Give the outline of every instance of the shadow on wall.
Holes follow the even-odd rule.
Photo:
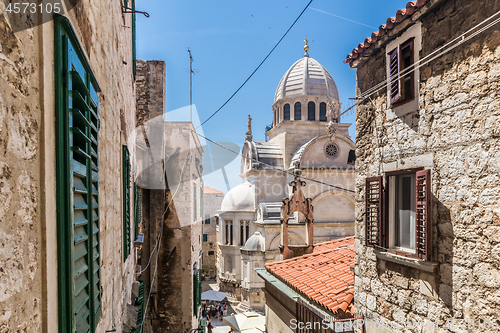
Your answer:
[[[438,263],[434,272],[428,272],[401,264],[377,259],[377,275],[383,285],[393,287],[380,289],[382,296],[389,302],[383,302],[380,307],[379,314],[385,318],[393,318],[397,321],[394,315],[395,306],[389,303],[394,303],[404,312],[404,316],[410,321],[410,317],[405,316],[409,313],[421,315],[426,320],[438,321],[439,325],[444,325],[443,312],[447,313],[447,317],[455,316],[452,302],[453,288],[452,278],[453,266],[453,244],[455,237],[449,208],[444,205],[433,195],[433,221],[431,241],[432,245],[432,262]],[[436,302],[442,310],[438,313],[431,313],[429,302]],[[377,293],[372,284],[372,292]],[[414,317],[413,321],[418,320]]]

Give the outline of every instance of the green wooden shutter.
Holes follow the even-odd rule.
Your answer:
[[[134,240],[136,240],[139,234],[139,226],[141,222],[142,216],[142,207],[141,190],[134,182]]]
[[[133,77],[135,81],[136,75],[136,15],[135,11],[136,7],[135,4],[135,0],[131,0],[132,10],[133,11],[132,16],[132,63]]]
[[[202,185],[200,188],[200,218],[204,217],[203,216],[204,202],[204,190]]]
[[[193,306],[193,310],[195,317],[198,313],[198,310],[201,305],[201,270],[199,269],[194,273],[193,278],[193,299],[194,303]]]
[[[59,312],[59,332],[94,332],[101,315],[99,231],[99,166],[98,155],[99,151],[98,134],[99,123],[98,112],[98,98],[97,93],[100,89],[68,20],[63,17],[55,17],[55,53],[56,105],[56,150],[57,156],[56,169],[58,248]]]
[[[145,303],[145,285],[143,281],[140,281],[139,290],[138,296],[135,302],[135,305],[138,309],[138,314],[136,324],[137,324],[136,328],[135,333],[142,333],[142,324],[144,319]]]
[[[123,191],[123,241],[124,261],[128,258],[131,249],[130,216],[131,201],[130,178],[130,157],[127,145],[122,145],[122,169]]]
[[[197,206],[197,190],[196,183],[194,183],[193,188],[194,193],[193,196],[193,211],[194,221],[198,220],[197,219],[197,211],[198,213]]]

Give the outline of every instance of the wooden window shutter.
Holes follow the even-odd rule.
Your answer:
[[[122,160],[123,194],[123,240],[124,262],[128,257],[131,250],[131,212],[131,203],[130,168],[130,157],[127,145],[122,145]]]
[[[430,169],[429,169],[416,172],[416,252],[419,257],[426,260],[430,260],[431,244],[430,222],[431,218],[430,212],[431,202],[431,178]]]
[[[401,96],[401,82],[399,74],[401,70],[400,57],[400,45],[396,49],[392,51],[389,58],[390,58],[389,64],[390,68],[390,75],[389,79],[390,83],[390,103],[393,104],[399,100]]]
[[[365,242],[366,246],[382,246],[382,202],[383,194],[382,179],[381,175],[376,177],[366,178],[365,208],[366,219],[365,222]]]
[[[100,253],[99,248],[100,237],[99,182],[99,99],[97,93],[101,90],[69,22],[64,16],[55,18],[55,53],[56,129],[57,216],[58,284],[59,332],[94,332],[101,315]]]

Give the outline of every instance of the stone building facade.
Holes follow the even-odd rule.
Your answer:
[[[113,330],[124,332],[132,330],[124,324],[138,319],[127,317],[127,304],[133,304],[132,286],[135,279],[136,255],[130,230],[134,228],[134,214],[127,218],[123,212],[132,207],[134,201],[125,197],[124,150],[131,152],[135,147],[127,147],[126,137],[135,127],[135,86],[133,68],[133,32],[123,26],[133,26],[133,14],[121,12],[123,1],[80,1],[72,8],[66,7],[63,0],[60,15],[55,18],[51,12],[21,15],[7,12],[7,2],[0,2],[0,204],[0,332],[104,332]]]
[[[205,186],[203,192],[203,234],[202,239],[203,243],[202,247],[203,251],[202,260],[202,268],[205,279],[216,279],[216,261],[218,248],[217,239],[217,231],[219,223],[219,217],[217,213],[221,205],[224,195],[221,191]]]
[[[142,221],[141,230],[144,235],[140,259],[141,267],[139,279],[145,283],[146,297],[150,294],[149,305],[146,310],[143,333],[176,332],[187,333],[198,327],[201,298],[203,183],[201,176],[202,149],[191,122],[164,122],[165,102],[165,62],[159,61],[137,61],[137,103],[138,107],[137,118],[138,126],[133,139],[137,147],[135,158],[137,167],[136,172],[136,183],[141,188],[142,206]]]
[[[356,230],[355,309],[368,319],[378,323],[387,322],[391,327],[377,331],[410,332],[465,332],[464,323],[475,325],[473,331],[485,331],[496,326],[500,317],[500,78],[500,34],[498,22],[480,31],[485,25],[495,21],[500,5],[498,1],[432,0],[411,1],[346,58],[351,68],[357,68],[357,95],[360,100],[356,116]],[[423,323],[433,321],[432,329],[415,326],[403,328],[396,323]],[[452,330],[452,323],[460,326]]]
[[[263,282],[249,269],[250,255],[263,256],[265,263],[281,260],[289,254],[282,251],[284,247],[297,250],[293,255],[300,255],[305,245],[309,247],[316,243],[354,235],[354,194],[355,178],[353,165],[355,145],[348,133],[349,124],[339,122],[340,103],[337,88],[331,75],[319,62],[309,56],[307,44],[304,56],[295,62],[283,76],[278,84],[272,109],[272,127],[267,129],[268,142],[253,142],[250,116],[242,152],[240,173],[243,183],[230,190],[225,196],[219,212],[220,219],[218,265],[218,281],[221,290],[232,294],[241,301],[242,306],[249,305],[254,309],[264,309]],[[303,187],[304,197],[311,198],[314,209],[314,229],[312,234],[309,222],[301,211],[292,214],[287,224],[287,232],[282,234],[282,221],[283,200],[291,195],[291,183],[299,173],[308,185]],[[265,246],[257,251],[246,248],[246,242],[257,232],[263,237]],[[263,263],[253,262],[259,266]]]

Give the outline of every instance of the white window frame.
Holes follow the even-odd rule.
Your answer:
[[[389,209],[388,213],[389,223],[389,248],[403,251],[409,253],[416,254],[416,233],[415,229],[416,217],[416,186],[415,188],[416,180],[416,173],[405,174],[390,176],[388,177],[389,195],[389,203],[388,201]],[[400,179],[403,177],[411,177],[411,187],[410,191],[411,195],[410,222],[410,240],[411,244],[409,248],[396,245],[401,235],[397,235],[397,225],[402,222],[398,220],[397,214],[399,211],[399,207],[400,202],[398,200],[401,196],[401,186],[396,187],[396,179]]]

